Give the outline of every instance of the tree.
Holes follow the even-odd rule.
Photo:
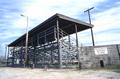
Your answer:
[[[5,61],[5,57],[1,55],[0,58],[0,63],[4,62]]]

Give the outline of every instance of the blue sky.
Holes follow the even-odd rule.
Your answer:
[[[26,32],[26,18],[20,16],[21,13],[27,16],[29,16],[29,30],[33,28],[44,21],[51,16],[57,13],[59,13],[85,22],[89,22],[88,17],[88,13],[84,13],[85,10],[92,7],[96,7],[94,9],[90,11],[91,15],[91,19],[92,23],[94,26],[93,31],[94,33],[95,45],[117,44],[120,44],[120,1],[118,0],[72,0],[62,0],[58,1],[54,0],[47,1],[47,0],[42,1],[40,0],[0,0],[0,55],[4,55],[4,52],[5,44],[9,44],[10,43],[19,37]],[[87,30],[79,33],[78,32],[79,41],[85,45],[86,46],[88,46],[92,45],[91,34],[90,29]],[[74,35],[73,36],[74,38]]]

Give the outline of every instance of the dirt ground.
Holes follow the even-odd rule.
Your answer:
[[[48,69],[46,72],[44,69],[40,69],[36,68],[37,69],[23,68],[15,68],[3,67],[1,68],[0,66],[0,79],[120,79],[120,72],[118,73],[119,72],[114,72],[106,70],[84,70],[68,69]]]

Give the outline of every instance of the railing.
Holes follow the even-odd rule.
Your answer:
[[[81,59],[78,60],[78,56],[79,58],[78,54],[81,55],[79,54],[84,52],[83,48],[84,50],[84,45],[82,43],[78,42],[78,47],[77,49],[76,39],[61,29],[59,27],[59,31],[60,43],[60,49],[62,56],[62,63],[64,66],[65,64],[67,68],[68,64],[71,64],[72,60],[73,61],[75,62],[80,60]],[[55,27],[54,30],[55,34],[57,34],[57,30]],[[77,52],[80,51],[79,53]]]
[[[64,31],[62,29],[59,28],[59,34],[62,37],[60,40],[63,40],[64,37],[64,40],[66,39],[66,40],[69,40],[70,39],[71,45],[73,43],[73,44],[76,44],[76,39],[73,37],[72,36],[69,36],[69,34]],[[80,49],[80,47],[84,47],[84,45],[81,42],[78,42],[78,45]],[[57,29],[55,28],[54,30],[55,30],[55,33],[57,33]],[[69,37],[68,36],[69,36]],[[68,38],[67,37],[68,37]],[[67,38],[67,39],[66,38]]]

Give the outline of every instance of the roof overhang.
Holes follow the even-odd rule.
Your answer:
[[[62,15],[57,13],[58,14],[56,14],[49,18],[45,21],[37,26],[31,30],[29,32],[29,36],[27,37],[30,37],[37,33],[38,33],[46,29],[55,25],[56,25],[56,21],[58,18],[59,22],[59,27],[69,34],[71,34],[75,33],[75,29],[74,24],[76,24],[78,28],[78,30],[77,28],[78,32],[91,28],[95,27],[94,26],[94,25],[84,22],[83,22],[79,20],[74,19],[67,16]],[[26,34],[23,35],[8,45],[10,48],[10,46],[14,46],[20,42],[20,41],[25,40],[26,36]]]

